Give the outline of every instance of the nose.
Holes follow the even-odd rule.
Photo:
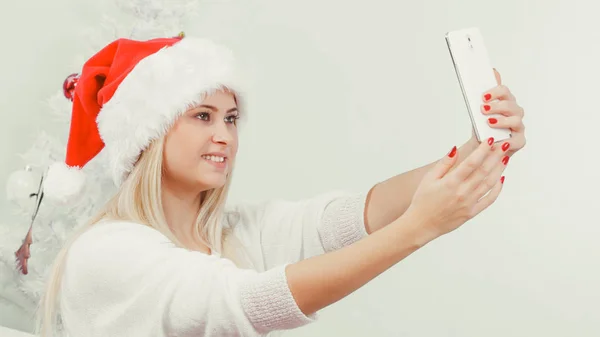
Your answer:
[[[228,145],[233,139],[233,137],[231,131],[224,122],[220,122],[222,123],[215,123],[214,126],[214,132],[212,138],[213,142],[221,144]]]

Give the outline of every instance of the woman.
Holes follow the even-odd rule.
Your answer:
[[[80,169],[103,149],[108,160],[108,170],[120,189],[99,214],[67,243],[55,262],[41,306],[40,335],[49,336],[59,322],[69,336],[264,336],[272,332],[300,327],[317,319],[317,312],[356,290],[427,243],[455,229],[491,205],[501,192],[503,171],[510,155],[524,145],[522,111],[506,87],[498,86],[482,97],[482,111],[507,116],[491,126],[512,128],[514,137],[498,145],[491,139],[480,144],[473,139],[436,162],[380,183],[367,193],[334,192],[297,202],[277,201],[224,207],[238,146],[238,128],[246,113],[234,76],[231,53],[207,40],[181,37],[146,41],[116,40],[86,62],[80,76],[71,77],[66,94],[74,101],[66,163],[50,167],[44,188],[46,195],[63,200],[77,195],[82,181]]]

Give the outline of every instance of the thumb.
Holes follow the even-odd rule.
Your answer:
[[[430,172],[432,178],[436,179],[440,179],[446,175],[451,169],[455,165],[458,154],[457,146],[454,146],[447,155],[440,159],[432,169]]]

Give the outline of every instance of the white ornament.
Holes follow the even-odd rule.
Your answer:
[[[30,208],[35,200],[34,196],[38,193],[40,181],[40,177],[34,173],[30,166],[28,166],[23,169],[13,172],[8,178],[6,190],[8,200],[23,208]]]

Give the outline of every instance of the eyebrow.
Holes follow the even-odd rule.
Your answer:
[[[218,111],[219,110],[215,107],[210,105],[206,105],[203,104],[198,106],[199,107],[201,107],[210,109],[214,111]],[[227,109],[227,113],[229,113],[233,112],[238,111],[237,107],[235,107],[228,110]]]

